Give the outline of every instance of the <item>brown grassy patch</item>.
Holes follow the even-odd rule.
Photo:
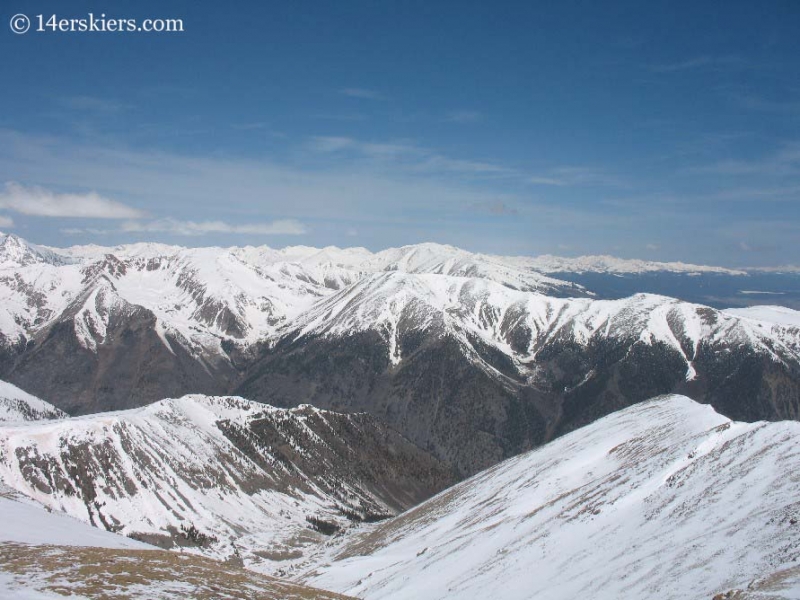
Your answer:
[[[110,600],[147,598],[192,600],[340,600],[348,597],[286,582],[199,556],[159,550],[121,550],[43,545],[37,546],[7,542],[0,545],[0,563],[2,570],[15,575],[20,585],[63,595],[79,594],[97,600]]]

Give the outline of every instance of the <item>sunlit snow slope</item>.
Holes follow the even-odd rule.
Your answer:
[[[743,424],[730,421],[707,407],[680,396],[669,396],[642,403],[606,417],[534,451],[512,458],[446,491],[401,516],[373,527],[347,544],[331,564],[320,564],[306,579],[318,585],[368,599],[480,599],[507,600],[543,598],[550,600],[644,598],[660,599],[711,598],[714,594],[747,587],[752,581],[793,567],[800,556],[800,483],[795,475],[800,467],[800,424],[793,422]],[[793,570],[781,594],[752,597],[800,598],[800,580]]]

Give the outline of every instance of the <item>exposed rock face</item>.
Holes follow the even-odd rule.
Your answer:
[[[191,392],[223,393],[234,370],[228,362],[211,355],[192,354],[188,344],[180,343],[177,333],[160,332],[155,315],[146,308],[131,304],[120,298],[110,281],[102,279],[67,307],[58,320],[37,332],[14,362],[8,374],[9,379],[24,389],[48,399],[60,408],[74,415],[131,408],[145,405],[160,398]]]

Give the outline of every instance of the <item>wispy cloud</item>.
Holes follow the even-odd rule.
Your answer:
[[[459,110],[448,113],[444,120],[451,122],[464,124],[475,123],[480,121],[484,118],[480,112],[472,110]]]
[[[343,114],[321,113],[310,114],[311,118],[326,121],[355,122],[363,122],[369,119],[366,115],[356,113],[352,114]]]
[[[773,252],[780,249],[780,245],[765,243],[755,244],[744,241],[740,241],[738,244],[739,249],[744,252],[751,253],[764,253]]]
[[[64,234],[69,235],[78,235],[82,236],[87,234],[92,235],[103,236],[115,233],[120,233],[121,229],[106,229],[86,227],[69,227],[67,228],[60,228],[59,231]]]
[[[487,162],[457,159],[455,159],[440,155],[432,155],[421,164],[421,168],[435,170],[457,172],[475,175],[505,175],[509,176],[518,174],[517,171],[505,166]]]
[[[419,173],[452,172],[476,176],[495,176],[502,175],[509,176],[520,175],[515,169],[494,163],[455,158],[444,155],[428,148],[404,141],[378,143],[374,142],[366,142],[347,137],[313,137],[308,147],[317,152],[334,154],[341,152],[346,152],[375,161],[399,161],[405,169]]]
[[[9,228],[14,226],[14,222],[12,218],[7,216],[1,215],[0,216],[0,227]]]
[[[47,189],[36,186],[23,186],[14,182],[6,182],[4,191],[0,193],[0,208],[26,215],[42,217],[60,217],[114,219],[129,219],[144,216],[141,211],[101,196],[94,192],[81,194],[71,193],[55,193]]]
[[[700,173],[730,175],[738,176],[745,175],[762,175],[792,177],[800,176],[800,143],[794,142],[785,144],[771,154],[756,159],[740,160],[723,160],[704,165],[695,166],[684,169],[685,173]]]
[[[146,222],[124,222],[120,230],[126,232],[165,233],[184,236],[197,236],[215,233],[230,234],[279,235],[301,235],[308,232],[306,226],[297,220],[291,219],[276,220],[271,222],[240,224],[232,224],[221,221],[183,221],[169,218]]]
[[[273,219],[296,219],[302,222],[347,219],[349,226],[357,221],[386,223],[407,218],[412,211],[424,211],[428,214],[452,214],[471,204],[497,200],[515,204],[515,192],[493,185],[491,177],[479,182],[473,181],[476,176],[463,169],[486,170],[482,164],[425,162],[436,155],[406,142],[366,143],[350,138],[315,138],[307,141],[289,164],[254,158],[198,157],[160,151],[134,150],[105,145],[99,146],[81,144],[56,137],[33,136],[0,130],[0,178],[14,176],[27,181],[37,181],[53,188],[79,188],[89,182],[102,198],[122,197],[133,200],[155,218],[170,217],[181,221],[192,220],[194,215],[201,214],[208,220],[236,224],[245,219],[272,223]],[[140,215],[130,215],[127,220],[141,220]]]
[[[472,206],[473,209],[479,212],[483,212],[498,216],[514,216],[519,215],[519,210],[510,205],[506,202],[499,200],[495,200],[477,204]]]
[[[241,131],[262,130],[268,128],[269,124],[265,122],[251,122],[247,123],[234,124],[230,127],[235,130]]]
[[[738,95],[733,99],[743,108],[750,110],[767,113],[790,114],[800,114],[800,101],[796,100],[776,100],[753,95]]]
[[[527,178],[528,182],[535,185],[562,186],[570,185],[565,179],[553,177],[541,176],[535,175],[537,176],[531,176]]]
[[[434,239],[449,243],[522,252],[530,245],[531,232],[559,242],[557,231],[569,222],[571,232],[620,231],[641,223],[642,215],[610,210],[598,204],[564,203],[561,189],[543,195],[526,184],[524,170],[500,163],[449,156],[436,149],[422,147],[410,140],[366,142],[350,137],[305,139],[283,163],[261,158],[212,156],[200,157],[172,152],[140,150],[107,145],[87,145],[55,136],[44,137],[0,130],[0,180],[13,176],[25,181],[37,181],[51,189],[79,189],[88,182],[103,198],[125,198],[150,216],[125,219],[121,225],[108,230],[93,223],[60,223],[73,235],[106,235],[109,242],[119,243],[133,239],[162,240],[180,236],[204,236],[212,243],[222,243],[226,236],[241,235],[236,243],[255,243],[258,235],[296,235],[313,228],[314,243],[341,243],[350,227],[358,231],[358,242],[374,248]],[[552,170],[562,178],[580,179],[576,166]],[[603,170],[582,168],[596,176]],[[480,214],[496,217],[483,220]]]
[[[132,105],[117,101],[98,97],[81,95],[82,96],[72,96],[59,99],[59,104],[63,107],[71,110],[104,113],[118,113],[132,108]]]
[[[326,136],[316,136],[311,139],[309,145],[310,149],[319,152],[326,153],[337,152],[346,149],[356,147],[356,141],[348,137]]]
[[[384,95],[377,91],[364,88],[344,88],[339,90],[339,93],[348,97],[373,100],[381,100],[385,99]]]
[[[555,186],[561,187],[570,186],[598,185],[623,187],[624,183],[618,178],[599,168],[582,166],[565,166],[553,168],[543,173],[526,177],[527,182],[534,185]]]
[[[716,56],[702,55],[679,61],[670,63],[650,65],[649,69],[653,72],[665,73],[669,73],[707,69],[740,68],[750,66],[749,62],[742,58],[737,56]]]

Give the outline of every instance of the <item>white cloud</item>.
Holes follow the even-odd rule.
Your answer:
[[[651,243],[649,243],[645,246],[647,250],[649,250],[654,251],[659,249],[659,245]]]
[[[111,219],[124,219],[139,218],[143,216],[142,212],[115,201],[103,197],[94,192],[79,194],[65,193],[59,194],[38,186],[23,186],[14,182],[6,182],[4,191],[0,193],[0,208],[31,216],[52,217],[69,217]]]
[[[270,222],[236,225],[217,220],[197,222],[193,221],[184,221],[168,218],[147,222],[125,222],[120,229],[125,232],[166,233],[175,235],[190,236],[197,236],[215,233],[230,234],[276,235],[301,235],[307,233],[307,228],[299,221],[292,219],[277,220]]]
[[[0,216],[0,227],[9,228],[14,226],[14,223],[12,218],[7,216],[1,215]]]

